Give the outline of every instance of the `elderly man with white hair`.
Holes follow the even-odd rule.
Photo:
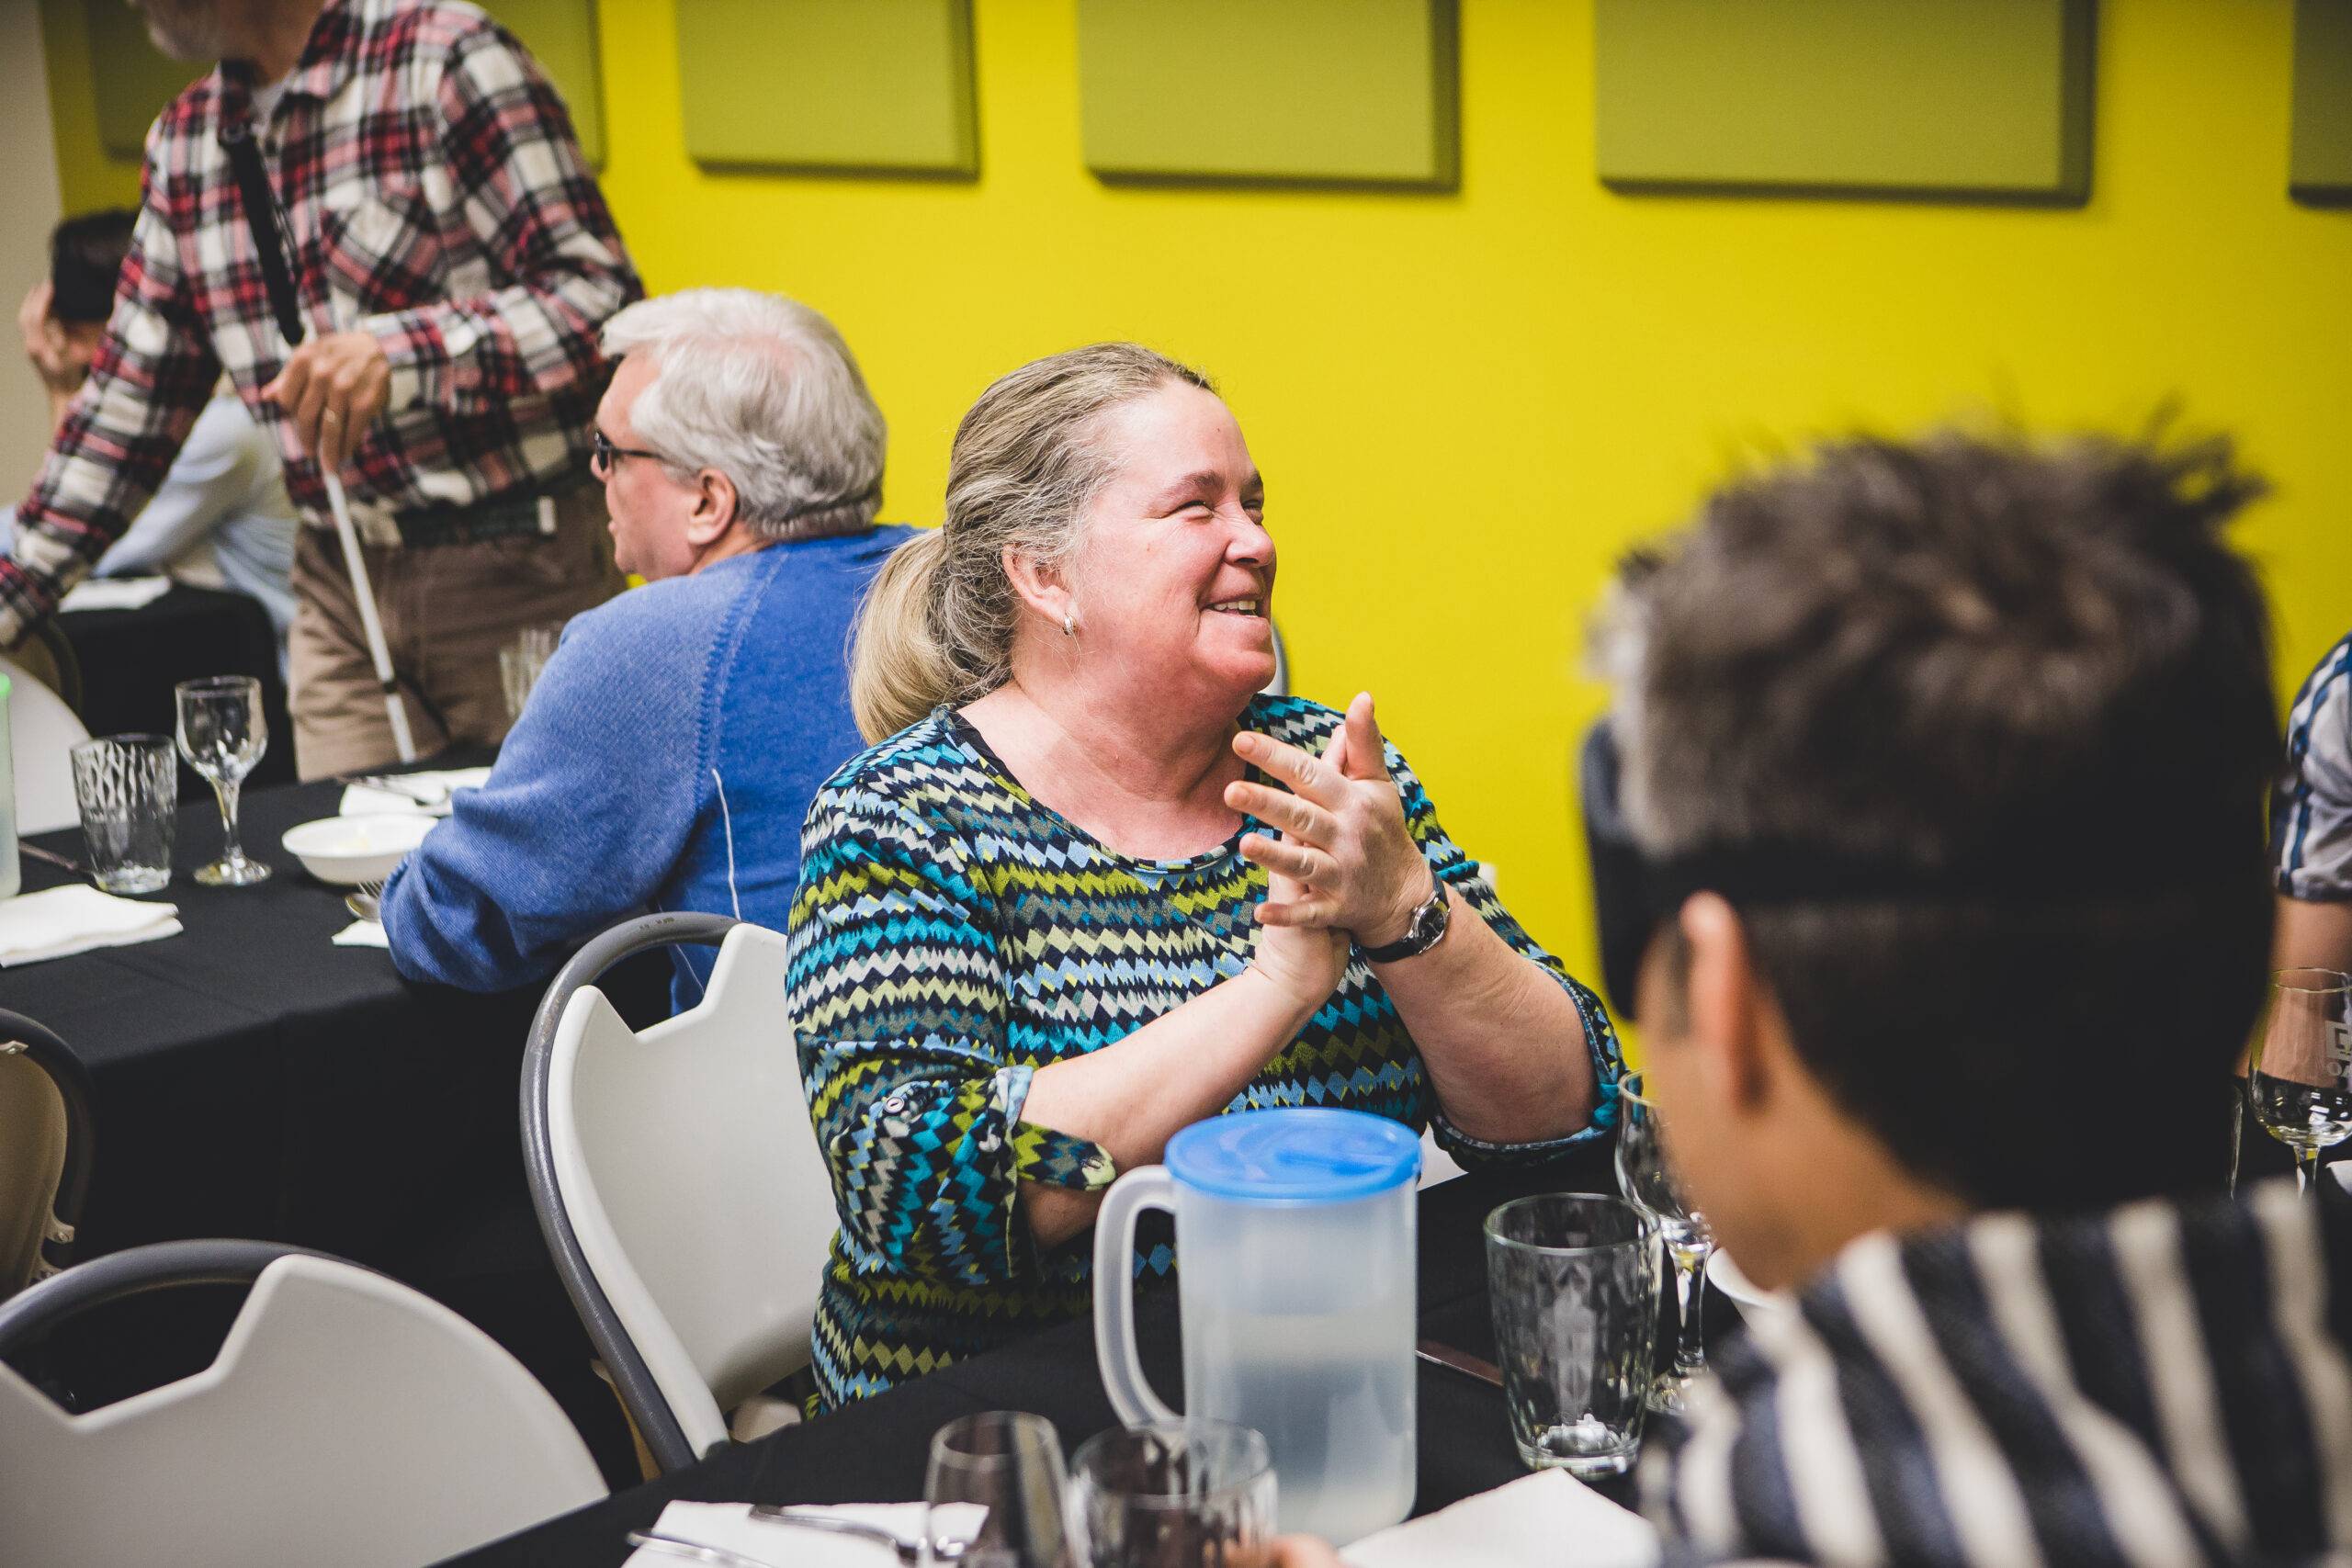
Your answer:
[[[876,568],[912,531],[875,523],[886,448],[886,424],[847,346],[823,316],[791,300],[742,289],[698,289],[630,305],[605,326],[602,346],[618,367],[596,412],[593,464],[605,490],[618,564],[649,582],[571,620],[483,788],[458,792],[451,815],[393,874],[381,908],[394,964],[408,977],[490,991],[541,980],[583,941],[624,917],[648,909],[714,911],[783,929],[798,875],[801,819],[819,784],[862,745],[849,705],[844,652],[853,612]],[[678,948],[673,1002],[681,1009],[699,998],[712,953]]]

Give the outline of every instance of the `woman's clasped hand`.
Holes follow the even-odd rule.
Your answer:
[[[1323,757],[1252,730],[1236,734],[1231,747],[1247,763],[1287,786],[1283,790],[1246,779],[1227,785],[1223,797],[1233,808],[1282,829],[1280,840],[1252,831],[1240,840],[1240,853],[1280,881],[1257,908],[1256,919],[1264,926],[1331,929],[1348,933],[1367,948],[1399,940],[1435,886],[1434,874],[1408,829],[1368,693],[1353,700]]]

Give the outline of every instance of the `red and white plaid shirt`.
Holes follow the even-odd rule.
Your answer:
[[[558,96],[520,44],[472,6],[441,0],[329,0],[258,141],[285,214],[294,284],[308,331],[367,330],[382,344],[392,371],[388,407],[343,473],[356,524],[370,543],[399,544],[395,514],[569,489],[582,475],[605,367],[596,342],[605,321],[643,292]],[[298,451],[283,412],[257,396],[286,359],[240,194],[218,130],[251,118],[250,83],[232,65],[201,77],[165,109],[149,134],[142,203],[104,344],[19,516],[14,562],[0,560],[0,648],[15,642],[119,537],[158,486],[224,368],[248,408],[277,435],[291,495],[314,525],[330,521],[319,468]]]

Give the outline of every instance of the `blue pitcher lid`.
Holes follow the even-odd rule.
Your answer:
[[[1358,1199],[1388,1190],[1418,1177],[1420,1153],[1418,1134],[1400,1122],[1367,1112],[1324,1108],[1282,1108],[1221,1115],[1182,1129],[1168,1142],[1163,1162],[1177,1182],[1220,1197],[1248,1201],[1312,1202]]]

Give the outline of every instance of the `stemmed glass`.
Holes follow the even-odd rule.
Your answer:
[[[1622,1193],[1656,1230],[1665,1249],[1674,1280],[1679,1325],[1671,1367],[1652,1386],[1649,1407],[1662,1412],[1679,1413],[1689,1382],[1704,1371],[1705,1359],[1701,1314],[1705,1268],[1714,1244],[1703,1216],[1683,1195],[1670,1168],[1664,1124],[1654,1102],[1644,1096],[1641,1074],[1626,1074],[1619,1082],[1620,1134],[1615,1156]]]
[[[2321,1152],[2352,1135],[2352,977],[2334,970],[2293,967],[2274,974],[2267,1005],[2250,1048],[2247,1095],[2259,1122],[2294,1154],[2300,1189],[2307,1192],[2317,1175]]]
[[[967,1535],[971,1510],[955,1505],[980,1504],[986,1507],[986,1518],[954,1556],[962,1568],[1069,1568],[1071,1558],[1063,1510],[1067,1476],[1062,1447],[1056,1427],[1044,1417],[1029,1413],[995,1411],[960,1417],[937,1430],[932,1441],[925,1482],[926,1537],[937,1551],[940,1543]]]
[[[195,881],[207,886],[243,886],[263,882],[272,874],[269,865],[245,857],[241,848],[237,820],[241,784],[263,756],[268,738],[259,681],[246,676],[219,676],[175,684],[178,750],[188,764],[212,784],[223,823],[224,849],[221,859],[196,869]]]

